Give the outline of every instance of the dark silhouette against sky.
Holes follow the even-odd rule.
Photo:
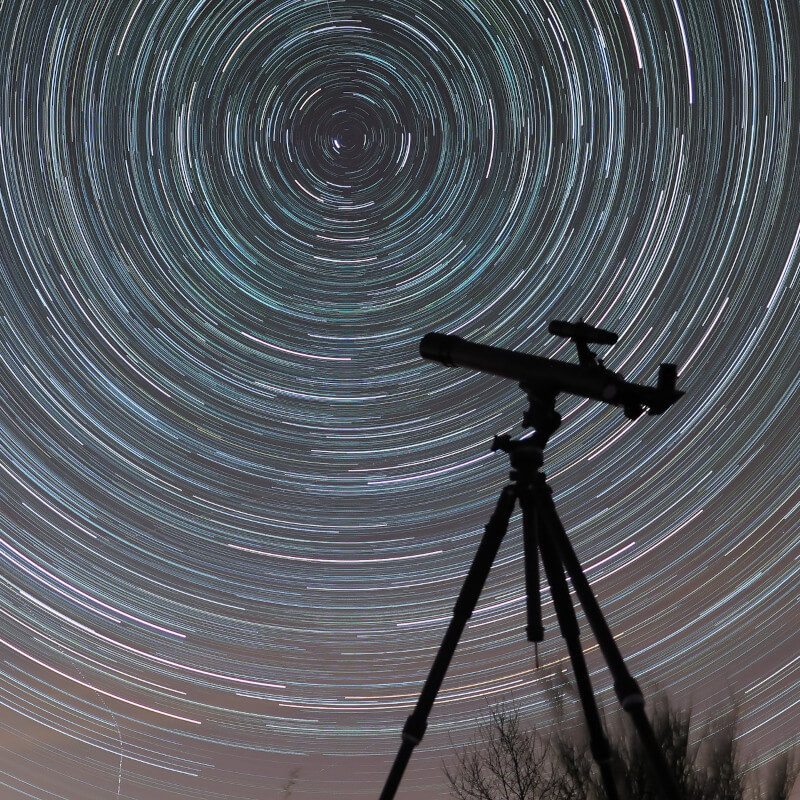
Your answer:
[[[619,333],[619,344],[599,350],[610,368],[652,385],[660,361],[678,364],[684,398],[664,415],[627,420],[618,409],[572,397],[559,401],[564,422],[547,449],[546,468],[560,513],[630,668],[650,692],[660,689],[711,717],[739,702],[743,749],[764,761],[797,742],[800,723],[797,584],[800,531],[798,401],[800,266],[800,12],[794,0],[698,3],[685,0],[352,0],[5,0],[0,6],[0,656],[0,796],[52,800],[146,800],[377,797],[498,490],[508,476],[505,456],[488,452],[493,434],[517,432],[526,399],[513,382],[424,362],[417,351],[421,336],[433,330],[548,357],[575,359],[570,344],[546,333],[549,320],[579,318]],[[446,796],[440,759],[471,736],[490,703],[511,698],[537,723],[549,715],[547,681],[567,666],[547,596],[540,670],[526,641],[519,526],[505,540],[398,796],[410,800]],[[593,650],[586,653],[601,706],[615,706],[610,680]]]

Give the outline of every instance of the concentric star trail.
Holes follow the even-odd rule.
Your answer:
[[[0,774],[3,798],[376,798],[508,465],[488,448],[493,434],[518,430],[525,396],[510,382],[423,362],[416,351],[422,334],[436,330],[503,347],[572,360],[569,344],[546,334],[549,319],[583,319],[618,332],[619,344],[601,354],[610,368],[649,385],[660,361],[677,363],[685,397],[664,416],[628,421],[617,410],[568,397],[545,461],[561,515],[631,669],[648,689],[663,689],[710,717],[739,702],[743,749],[764,763],[800,740],[798,640],[800,281],[800,8],[791,0],[648,0],[279,0],[3,0],[0,7]],[[541,671],[527,646],[519,525],[510,532],[455,659],[403,788],[410,800],[445,795],[439,765],[454,741],[468,740],[489,703],[513,696],[533,724],[548,719],[548,680],[567,658],[546,596]],[[609,712],[616,702],[601,661],[588,650],[600,702]]]

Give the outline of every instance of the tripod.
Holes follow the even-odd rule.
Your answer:
[[[599,768],[608,800],[617,800],[618,796],[611,768],[611,750],[604,732],[580,641],[578,624],[565,575],[566,571],[614,680],[614,688],[622,708],[629,714],[650,760],[665,800],[679,800],[680,792],[644,710],[644,697],[636,681],[629,672],[558,516],[550,489],[542,472],[543,452],[549,438],[562,421],[555,409],[555,394],[533,390],[524,386],[531,404],[524,418],[524,426],[534,428],[534,434],[526,440],[515,440],[508,436],[495,437],[492,449],[507,452],[511,463],[510,483],[502,490],[456,602],[452,618],[414,710],[403,727],[401,745],[379,799],[392,800],[414,748],[424,736],[429,714],[467,621],[471,616],[507,528],[517,500],[522,510],[527,610],[527,639],[535,644],[543,640],[543,632],[539,580],[539,556],[549,585],[560,630],[567,646],[589,734],[590,751]]]

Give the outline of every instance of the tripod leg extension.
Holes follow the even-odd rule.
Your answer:
[[[526,630],[528,642],[533,642],[536,648],[536,667],[539,668],[538,649],[538,643],[543,641],[544,631],[542,620],[539,569],[539,546],[538,517],[528,502],[522,502],[524,496],[520,496],[523,520],[523,536],[526,594],[527,626]]]
[[[507,528],[516,498],[515,488],[508,486],[502,490],[494,512],[485,528],[485,532],[454,607],[453,615],[414,710],[405,723],[402,733],[403,740],[381,794],[379,800],[392,800],[414,748],[421,740],[425,732],[429,714],[466,623],[471,616]]]

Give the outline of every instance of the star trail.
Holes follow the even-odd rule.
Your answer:
[[[800,741],[798,572],[800,552],[800,379],[800,10],[794,0],[437,0],[2,0],[0,15],[0,795],[41,800],[377,797],[508,466],[489,446],[494,433],[518,432],[526,398],[509,381],[423,362],[418,340],[432,329],[549,357],[575,359],[569,344],[546,334],[548,320],[584,318],[621,336],[601,356],[628,379],[652,385],[659,362],[677,363],[685,398],[661,417],[626,420],[618,409],[571,397],[559,400],[564,422],[547,449],[546,468],[562,518],[630,668],[650,694],[662,689],[712,718],[737,700],[743,749],[762,764]],[[567,666],[548,596],[539,671],[527,642],[519,521],[506,538],[398,797],[446,797],[440,760],[474,732],[489,703],[514,697],[533,724],[549,718],[548,680]],[[616,704],[610,679],[585,632],[597,698],[609,714]]]

